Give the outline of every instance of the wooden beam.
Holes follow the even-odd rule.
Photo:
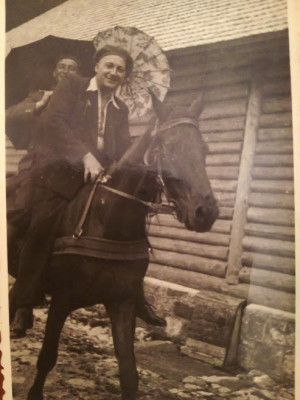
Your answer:
[[[264,223],[268,224],[277,225],[290,226],[294,226],[295,220],[295,214],[293,210],[277,209],[270,209],[255,207],[249,207],[247,214],[248,220],[250,222]]]
[[[255,152],[259,122],[262,93],[262,78],[259,73],[253,76],[250,90],[244,137],[244,143],[242,151],[235,204],[232,225],[231,241],[229,246],[228,263],[226,278],[227,283],[232,284],[238,284],[239,280],[239,271],[241,268],[242,242],[244,226],[246,222],[249,192],[251,177],[251,173]]]
[[[151,221],[151,225],[165,226],[174,227],[178,228],[185,229],[185,225],[181,223],[171,215],[165,214],[158,214],[153,217]],[[230,221],[218,219],[214,224],[210,232],[226,233],[230,233],[231,227],[231,223]]]
[[[273,271],[268,271],[251,267],[242,267],[239,274],[241,282],[246,283],[250,283],[254,285],[262,285],[262,281],[264,287],[273,288],[271,289],[281,290],[286,292],[295,293],[295,277],[287,274]]]
[[[284,140],[292,140],[292,128],[288,127],[289,128],[264,128],[259,130],[259,136],[258,134],[259,141],[263,141]]]
[[[259,154],[293,154],[293,144],[291,140],[279,140],[277,141],[267,141],[258,143],[257,146],[256,153]]]
[[[184,240],[190,242],[211,244],[215,245],[228,246],[230,239],[229,235],[222,234],[213,232],[199,233],[191,231],[186,229],[182,229],[174,227],[151,225],[149,232],[151,237],[160,237],[170,239],[175,239]]]
[[[226,263],[218,260],[214,260],[206,258],[195,256],[189,255],[188,257],[184,254],[179,253],[160,250],[155,249],[150,256],[150,261],[154,263],[166,266],[170,266],[188,271],[193,271],[203,273],[214,276],[221,277],[225,277],[226,267]]]
[[[294,208],[294,198],[293,194],[275,194],[271,195],[268,193],[251,193],[249,199],[249,204],[250,206],[266,208],[270,208],[289,209],[293,210]]]
[[[295,243],[293,242],[274,239],[262,238],[251,236],[245,236],[242,241],[243,247],[246,251],[251,251],[263,254],[272,254],[277,255],[283,257],[288,257],[292,258],[295,257]]]
[[[255,253],[251,252],[243,252],[242,257],[242,265],[268,270],[272,270],[286,274],[295,275],[295,259],[293,258],[283,257],[272,255]]]
[[[183,240],[179,240],[163,238],[159,238],[151,236],[149,238],[150,245],[155,249],[170,251],[185,254],[186,256],[193,255],[227,261],[228,248],[224,246],[211,245],[207,244],[203,244],[199,245],[199,243],[189,242]]]
[[[283,240],[294,241],[295,237],[295,231],[294,227],[290,227],[274,225],[264,224],[251,223],[247,223],[244,230],[246,235],[253,236],[262,237]]]
[[[214,132],[204,133],[203,136],[204,139],[207,143],[212,142],[218,142],[216,143],[223,142],[242,142],[244,133],[241,129],[240,131],[234,131]]]
[[[251,192],[266,193],[286,193],[284,194],[294,193],[294,185],[293,181],[285,180],[252,180],[250,185],[251,191]]]

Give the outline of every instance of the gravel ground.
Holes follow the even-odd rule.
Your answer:
[[[136,331],[136,352],[138,369],[140,378],[139,389],[139,399],[148,400],[210,399],[214,400],[223,399],[250,400],[291,400],[295,399],[293,387],[279,384],[263,373],[255,370],[234,375],[226,373],[209,365],[182,355],[178,346],[170,342],[161,340],[153,340],[153,335],[146,329],[138,327]],[[120,394],[117,364],[114,354],[109,323],[106,318],[100,318],[91,310],[80,310],[68,318],[61,337],[58,362],[56,366],[49,375],[44,390],[45,400],[120,400]],[[26,338],[11,341],[14,400],[24,400],[35,375],[35,366],[42,340],[47,308],[35,310],[35,326],[28,334]]]

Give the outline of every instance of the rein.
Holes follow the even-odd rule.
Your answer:
[[[83,231],[82,227],[85,221],[94,196],[98,184],[100,184],[102,188],[121,197],[138,202],[148,208],[155,213],[168,213],[173,214],[176,208],[174,203],[169,195],[164,181],[162,175],[161,160],[159,156],[158,161],[158,173],[157,177],[160,183],[164,194],[166,198],[168,203],[156,203],[144,201],[135,196],[127,193],[104,185],[111,177],[110,175],[99,176],[99,177],[95,182],[92,188],[83,212],[81,217],[74,231],[73,238],[78,239],[82,235]],[[160,133],[168,130],[173,127],[185,124],[192,125],[198,129],[198,125],[196,120],[191,118],[178,118],[162,124],[157,130],[155,134],[154,139]],[[125,154],[131,149],[129,148]],[[117,169],[118,165],[114,167]]]

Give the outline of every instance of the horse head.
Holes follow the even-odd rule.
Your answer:
[[[205,160],[208,149],[207,145],[204,141],[198,127],[198,118],[203,108],[203,100],[202,96],[198,97],[189,108],[176,107],[166,107],[153,96],[153,105],[159,119],[159,123],[154,140],[149,150],[148,159],[152,159],[153,163],[157,164],[159,172],[165,185],[165,192],[169,200],[174,203],[178,220],[184,223],[188,229],[202,232],[209,231],[218,216],[218,208],[217,203],[212,191],[205,167]]]

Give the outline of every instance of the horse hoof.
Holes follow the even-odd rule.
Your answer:
[[[43,393],[39,391],[37,391],[33,386],[29,391],[27,398],[27,400],[43,400],[44,398]]]

